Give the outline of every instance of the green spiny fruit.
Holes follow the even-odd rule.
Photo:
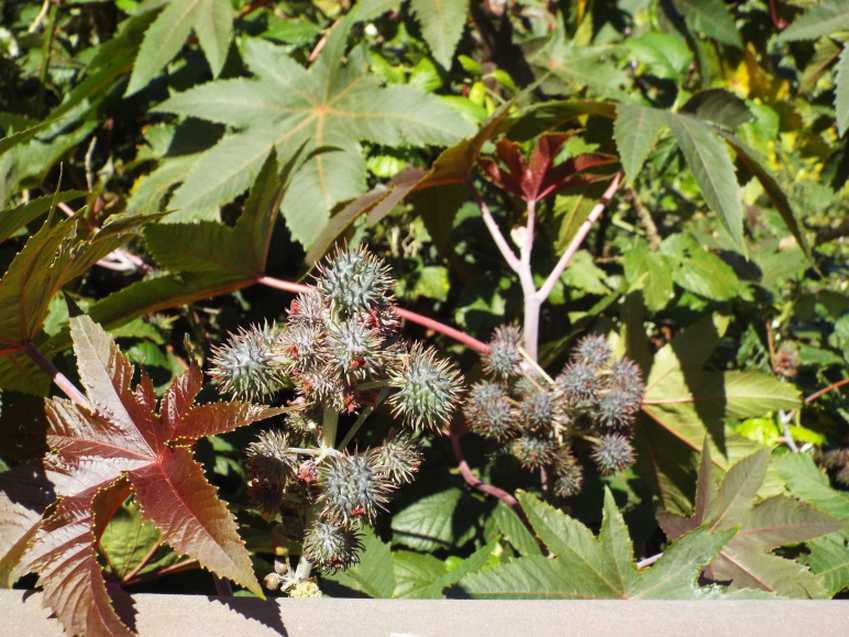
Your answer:
[[[530,435],[524,435],[515,439],[511,445],[511,452],[513,456],[517,458],[524,468],[530,470],[534,470],[552,463],[556,459],[557,446],[555,442],[549,438]]]
[[[499,384],[487,381],[481,381],[472,386],[468,394],[464,410],[464,414],[467,422],[472,431],[486,437],[492,438],[499,441],[509,439],[515,432],[517,419],[511,402],[503,387]]]
[[[388,402],[395,416],[403,419],[405,423],[417,429],[424,427],[437,430],[448,424],[459,401],[459,397],[462,390],[462,377],[454,365],[448,361],[439,357],[433,348],[424,348],[420,343],[415,343],[410,348],[408,353],[397,366],[392,369],[389,379],[389,386],[398,390],[389,397]]]
[[[499,380],[507,380],[519,375],[521,371],[522,356],[519,350],[521,339],[521,332],[516,326],[509,325],[497,327],[489,344],[489,352],[484,355],[483,362],[484,369],[487,374]]]
[[[410,436],[402,434],[385,442],[375,449],[375,461],[379,471],[389,478],[394,485],[400,485],[412,482],[414,475],[418,470],[422,460],[422,455],[418,445]]]
[[[236,333],[230,333],[226,342],[212,349],[210,376],[215,384],[224,392],[245,400],[261,400],[269,398],[283,387],[287,378],[284,361],[279,348],[280,338],[275,327],[267,325],[259,326],[254,325],[247,329],[241,328]]]
[[[321,464],[320,479],[321,494],[318,502],[323,506],[321,513],[324,519],[339,524],[348,525],[359,519],[373,520],[379,509],[384,509],[392,486],[381,472],[374,452],[356,454],[339,454],[329,457]]]
[[[606,366],[612,354],[610,347],[605,337],[601,335],[589,335],[582,338],[578,343],[573,351],[573,360],[587,365],[595,369],[599,369]]]
[[[591,456],[603,475],[610,475],[626,469],[634,463],[635,457],[634,450],[628,438],[620,434],[604,434],[597,443],[593,445]]]
[[[317,520],[307,530],[302,544],[303,555],[321,570],[332,572],[345,569],[357,563],[359,553],[362,549],[361,537],[355,530],[327,522]]]
[[[366,313],[375,308],[391,303],[391,294],[394,283],[387,265],[380,259],[363,248],[356,249],[340,249],[319,266],[319,273],[316,283],[318,289],[331,304],[333,308],[346,317],[362,312]]]

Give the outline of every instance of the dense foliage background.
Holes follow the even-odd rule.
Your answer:
[[[670,596],[685,588],[706,596],[739,593],[830,598],[849,588],[849,395],[840,388],[849,375],[849,145],[849,2],[718,0],[435,1],[91,0],[0,1],[0,208],[0,339],[2,504],[20,517],[3,528],[2,581],[13,584],[25,534],[50,498],[25,493],[21,471],[46,453],[43,396],[58,393],[44,369],[47,358],[74,382],[77,377],[69,320],[84,313],[112,334],[131,363],[148,372],[158,395],[240,326],[284,318],[292,293],[337,240],[364,245],[392,266],[397,304],[485,342],[498,325],[523,322],[527,308],[524,283],[503,260],[480,214],[485,207],[518,253],[530,199],[536,206],[532,284],[542,284],[612,181],[622,179],[540,309],[538,362],[556,376],[580,336],[596,332],[640,365],[647,386],[634,430],[635,466],[606,477],[586,463],[580,494],[558,498],[503,445],[466,431],[459,414],[448,435],[429,434],[417,481],[399,491],[365,536],[360,565],[316,579],[323,594],[376,596],[609,597]],[[168,548],[130,496],[105,528],[97,546],[103,568],[132,591],[213,591],[213,580],[193,561]],[[248,497],[244,450],[260,431],[280,425],[273,420],[200,439],[195,454],[235,517],[260,581],[299,549],[291,547],[284,518],[261,515]],[[547,170],[565,166],[554,189],[536,199],[509,177],[504,163],[554,139],[559,134]],[[461,367],[469,385],[481,376],[480,352],[413,319],[404,330],[435,345]],[[365,440],[394,426],[390,411],[377,409]],[[474,485],[481,481],[508,492],[500,501]],[[665,565],[632,562],[665,552]],[[590,451],[578,442],[575,454],[584,463]],[[200,402],[217,398],[210,384]]]

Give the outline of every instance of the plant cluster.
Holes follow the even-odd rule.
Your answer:
[[[590,457],[602,475],[609,475],[629,468],[636,458],[631,439],[644,388],[641,371],[635,363],[626,357],[615,360],[607,340],[601,335],[586,336],[577,343],[570,359],[556,378],[552,379],[523,352],[520,331],[512,326],[501,326],[495,330],[483,362],[483,369],[489,378],[478,382],[470,388],[464,407],[466,421],[473,432],[502,443],[509,443],[508,450],[527,471],[549,471],[553,478],[551,490],[559,497],[573,496],[580,491],[583,480],[582,470],[574,451],[575,442],[590,442]]]
[[[268,401],[288,389],[293,390],[281,428],[266,431],[247,447],[248,490],[253,500],[268,518],[281,514],[290,526],[296,518],[303,524],[302,556],[322,570],[343,569],[357,562],[361,524],[373,522],[380,511],[385,511],[391,493],[412,480],[422,461],[417,436],[423,430],[436,431],[448,424],[461,395],[462,379],[454,365],[423,344],[405,342],[400,335],[400,321],[394,309],[393,281],[386,263],[363,248],[338,250],[318,267],[313,286],[298,294],[288,307],[285,322],[258,325],[232,333],[226,342],[212,350],[210,375],[221,390],[237,397]],[[391,433],[381,444],[352,451],[348,448],[372,411],[385,401],[402,429]],[[351,420],[339,441],[345,419]]]

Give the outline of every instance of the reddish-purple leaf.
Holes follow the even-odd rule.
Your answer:
[[[27,571],[21,560],[36,532],[44,510],[54,499],[53,488],[40,468],[27,465],[21,465],[0,474],[0,587],[11,587],[19,577]]]
[[[129,493],[129,487],[122,478],[101,490],[92,490],[60,500],[53,511],[41,524],[33,547],[27,557],[33,569],[39,573],[39,584],[44,588],[44,602],[53,609],[69,634],[82,634],[93,637],[127,637],[133,634],[121,620],[113,607],[113,597],[107,589],[92,540],[100,537],[107,523]],[[114,599],[127,608],[131,603],[128,595],[116,587],[112,592]]]
[[[526,179],[523,184],[523,190],[525,194],[525,199],[529,201],[537,201],[545,196],[543,192],[546,188],[546,184],[551,183],[550,171],[563,145],[569,137],[565,134],[553,134],[541,137],[534,148],[531,155]]]
[[[152,382],[143,374],[137,387],[132,386],[134,370],[109,335],[88,317],[73,318],[71,328],[80,374],[91,408],[81,407],[63,399],[47,399],[48,444],[52,452],[45,468],[57,495],[62,496],[53,513],[43,521],[25,561],[38,573],[45,590],[45,601],[57,614],[70,632],[103,635],[131,635],[112,609],[91,539],[97,538],[132,487],[142,511],[159,529],[162,540],[217,574],[229,578],[261,596],[262,591],[252,570],[250,557],[237,531],[235,520],[186,447],[202,436],[224,433],[281,411],[238,402],[193,406],[202,385],[202,373],[190,368],[166,393],[157,412]]]
[[[254,576],[250,558],[238,533],[234,519],[226,507],[216,495],[216,489],[206,481],[201,467],[193,460],[191,452],[182,448],[163,450],[159,462],[129,474],[136,498],[145,518],[153,522],[160,531],[162,540],[171,546],[179,553],[195,557],[207,569],[242,585],[261,597],[262,591]]]

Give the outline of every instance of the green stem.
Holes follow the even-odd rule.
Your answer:
[[[326,407],[323,412],[322,429],[322,446],[329,449],[335,448],[338,425],[338,413],[334,410],[332,408]]]
[[[380,405],[388,395],[389,391],[388,387],[381,390],[375,403],[366,407],[359,415],[357,419],[341,442],[338,447],[339,451],[344,450],[353,439],[365,421],[375,408]]]

